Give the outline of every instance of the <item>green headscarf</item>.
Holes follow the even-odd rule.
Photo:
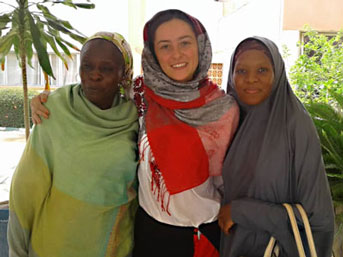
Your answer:
[[[132,84],[133,70],[133,61],[132,54],[130,46],[123,36],[121,34],[114,32],[115,33],[107,32],[97,32],[97,33],[87,39],[84,44],[94,39],[104,39],[108,41],[113,43],[118,49],[122,55],[124,60],[125,66],[125,68],[123,78],[120,85],[122,86],[125,92],[120,92],[125,94],[128,99],[128,93],[130,89]]]

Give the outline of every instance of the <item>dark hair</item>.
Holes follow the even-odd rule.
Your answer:
[[[178,19],[183,21],[190,25],[192,29],[196,36],[203,31],[203,30],[199,22],[192,17],[185,13],[179,10],[175,9],[168,9],[170,10],[166,10],[159,12],[153,16],[147,24],[146,27],[147,31],[147,37],[148,43],[150,50],[155,58],[157,60],[154,49],[154,45],[155,33],[157,29],[160,25],[173,19]],[[199,28],[195,26],[199,24]]]

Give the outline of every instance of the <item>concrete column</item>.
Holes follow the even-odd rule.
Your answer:
[[[130,44],[133,53],[134,63],[134,76],[141,75],[141,55],[143,48],[143,27],[146,21],[146,0],[128,0],[128,11],[129,35],[128,40]]]

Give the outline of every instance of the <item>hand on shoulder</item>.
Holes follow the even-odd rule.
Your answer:
[[[42,122],[41,118],[44,117],[42,118],[48,119],[50,114],[48,109],[42,104],[46,102],[50,93],[50,91],[43,91],[43,92],[36,96],[32,98],[30,105],[31,109],[32,117],[32,122],[35,124],[39,124]]]

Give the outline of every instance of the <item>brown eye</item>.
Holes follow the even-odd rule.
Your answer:
[[[246,72],[246,70],[242,69],[239,69],[235,70],[235,73],[238,74],[245,74]]]
[[[92,68],[92,66],[88,64],[82,64],[81,67],[82,70],[85,71],[90,71]]]
[[[265,68],[262,67],[258,69],[259,74],[260,73],[263,73],[269,71],[267,70],[269,69]]]
[[[161,45],[160,48],[162,50],[168,50],[169,49],[169,45]]]
[[[182,47],[186,47],[192,43],[188,41],[182,41],[181,44]]]
[[[100,70],[101,72],[106,73],[113,72],[114,71],[113,67],[107,66],[103,66],[105,67],[101,67]]]

